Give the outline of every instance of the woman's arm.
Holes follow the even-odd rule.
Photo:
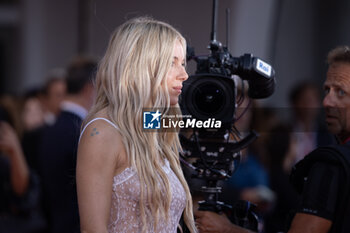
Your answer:
[[[107,232],[107,226],[110,214],[111,206],[111,201],[113,178],[120,164],[119,162],[120,152],[123,147],[119,133],[114,128],[103,121],[96,121],[87,127],[81,139],[78,150],[76,175],[77,183],[78,202],[79,208],[81,231],[83,233],[103,233]]]
[[[11,179],[12,189],[16,195],[21,196],[25,194],[28,188],[29,180],[29,170],[23,153],[22,148],[17,135],[13,128],[9,124],[5,122],[0,122],[0,150],[4,155],[8,157],[10,164],[10,175]]]

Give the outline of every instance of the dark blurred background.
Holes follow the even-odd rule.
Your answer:
[[[210,38],[212,10],[212,0],[179,0],[175,1],[153,0],[142,1],[138,0],[123,1],[119,0],[0,0],[0,93],[21,94],[27,90],[44,83],[48,72],[54,68],[65,67],[70,59],[77,54],[89,55],[100,58],[104,52],[111,32],[126,19],[142,15],[148,15],[168,22],[180,30],[187,39],[189,44],[195,47],[196,54],[206,54]],[[287,102],[287,93],[290,86],[302,80],[314,80],[321,86],[325,77],[326,66],[325,61],[326,55],[329,50],[337,45],[350,44],[350,14],[350,1],[341,0],[219,0],[218,40],[225,44],[226,38],[225,8],[231,8],[230,25],[230,36],[229,47],[232,55],[239,56],[248,52],[262,58],[273,65],[276,71],[277,85],[275,94],[265,101],[274,106],[285,106]]]
[[[74,232],[58,229],[62,226],[69,226],[62,220],[78,225],[78,221],[66,213],[72,213],[78,216],[74,180],[76,147],[78,143],[80,125],[78,121],[65,118],[67,102],[72,104],[72,100],[88,99],[83,92],[67,93],[68,77],[75,77],[69,71],[82,68],[89,81],[91,69],[85,70],[101,58],[107,46],[109,38],[114,29],[126,20],[138,16],[150,16],[167,22],[179,29],[185,37],[189,45],[195,48],[196,56],[209,54],[207,47],[210,41],[212,17],[212,0],[126,0],[0,0],[0,107],[10,121],[1,134],[0,140],[13,135],[12,140],[7,140],[9,147],[14,147],[18,153],[10,156],[23,162],[10,171],[22,172],[22,179],[18,179],[26,188],[17,193],[12,190],[15,186],[10,182],[9,153],[0,154],[0,187],[6,187],[8,192],[0,191],[0,201],[0,216],[9,216],[14,218],[0,218],[0,232],[33,232],[37,233],[56,232]],[[232,55],[237,57],[249,52],[271,64],[276,72],[276,91],[271,97],[257,101],[239,100],[235,126],[244,135],[254,128],[261,136],[242,153],[241,161],[236,173],[223,185],[228,192],[223,193],[223,200],[231,204],[240,199],[257,203],[260,227],[268,232],[281,232],[287,225],[283,223],[298,199],[288,182],[290,170],[294,164],[315,148],[332,142],[320,113],[322,95],[320,93],[326,74],[326,57],[329,50],[340,45],[350,45],[350,0],[219,0],[217,39],[226,45],[226,9],[230,8],[228,48]],[[75,123],[76,132],[74,140],[66,136],[72,131],[71,122]],[[190,75],[196,70],[193,60],[187,68]],[[68,154],[60,152],[67,144],[70,148]],[[56,211],[64,206],[75,210]],[[22,212],[13,213],[13,205]],[[71,162],[57,166],[61,160]],[[62,179],[62,186],[58,186],[56,180]],[[61,122],[68,123],[68,127],[61,127]],[[65,201],[66,196],[74,201]],[[20,194],[21,202],[17,199]]]

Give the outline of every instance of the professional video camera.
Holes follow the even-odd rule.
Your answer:
[[[216,40],[216,28],[217,0],[213,0],[213,18],[211,40],[209,45],[210,55],[206,56],[195,56],[194,50],[188,49],[187,60],[194,60],[197,64],[195,75],[191,75],[184,83],[183,91],[180,100],[180,104],[183,115],[202,120],[213,119],[218,120],[222,123],[220,128],[191,128],[190,137],[180,134],[181,143],[184,150],[182,157],[182,162],[194,171],[193,178],[205,179],[206,185],[199,190],[206,196],[205,200],[199,202],[199,209],[220,212],[230,209],[234,215],[233,219],[235,223],[249,229],[257,231],[257,219],[248,202],[240,202],[233,208],[217,200],[222,188],[217,186],[217,181],[230,178],[238,164],[240,157],[240,151],[256,139],[257,135],[253,130],[245,138],[241,138],[240,133],[234,127],[237,102],[237,84],[233,76],[238,76],[249,83],[248,96],[252,98],[267,98],[274,92],[275,82],[273,68],[267,63],[251,54],[245,54],[239,57],[233,57],[225,46]],[[229,140],[233,138],[240,140]]]

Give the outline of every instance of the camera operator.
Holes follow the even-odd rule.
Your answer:
[[[346,46],[342,46],[330,51],[328,55],[328,70],[326,80],[324,84],[325,96],[323,102],[326,114],[326,121],[329,131],[336,136],[341,145],[337,145],[329,147],[322,147],[315,150],[309,154],[300,162],[295,167],[291,175],[291,181],[294,186],[302,195],[302,201],[293,220],[288,233],[303,232],[321,233],[334,232],[341,233],[350,232],[350,222],[348,221],[350,214],[349,208],[350,204],[349,195],[350,168],[349,164],[350,160],[350,116],[349,112],[350,108],[350,48]]]
[[[221,197],[225,203],[232,204],[241,199],[252,201],[254,203],[259,203],[258,206],[264,202],[258,193],[255,185],[262,185],[261,181],[265,179],[261,178],[268,175],[262,172],[262,166],[257,166],[258,162],[250,163],[240,162],[238,170],[242,166],[244,166],[244,172],[239,174],[235,173],[232,175],[233,180],[227,181],[225,183],[224,190]],[[201,211],[196,208],[199,200],[202,198],[198,193],[193,193],[194,202],[194,213],[197,227],[200,233],[206,232],[229,233],[243,233],[254,232],[232,223],[225,213],[218,213],[211,211]],[[248,99],[244,99],[237,110],[235,115],[240,116],[244,113],[244,115],[235,124],[236,129],[243,133],[247,133],[251,126],[253,118],[253,109],[249,106]],[[256,158],[252,158],[253,155],[249,155],[247,147],[240,156],[244,156],[244,161],[250,159],[255,161]],[[233,192],[226,192],[229,190],[235,190],[237,195],[235,198]],[[239,86],[238,87],[238,97],[242,91]],[[250,198],[246,199],[248,195],[244,197],[243,193],[249,194]],[[244,182],[246,186],[240,186],[239,184],[243,184]],[[256,163],[255,167],[251,165]],[[269,188],[263,186],[267,189]]]

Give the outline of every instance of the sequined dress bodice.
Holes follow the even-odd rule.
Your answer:
[[[135,169],[128,168],[120,174],[114,177],[111,212],[108,229],[109,233],[124,232],[132,233],[141,232],[141,227],[142,229],[139,205],[140,193],[140,183]],[[186,199],[183,187],[174,173],[170,168],[169,164],[167,161],[163,168],[167,175],[169,180],[172,194],[171,206],[170,204],[169,223],[164,220],[159,221],[156,232],[169,233],[176,233],[178,224],[186,203]],[[148,225],[149,232],[155,232],[153,228],[153,222],[149,222]]]
[[[135,168],[129,167],[124,170],[124,171],[113,178],[113,183],[112,202],[110,216],[108,226],[108,233],[137,233],[141,232],[142,226],[139,203],[140,197],[140,182]],[[170,183],[171,201],[168,222],[164,219],[159,220],[156,231],[154,228],[154,221],[147,222],[148,226],[148,232],[167,233],[176,233],[179,221],[186,204],[186,197],[184,189],[177,177],[170,167],[169,162],[166,160],[162,168],[166,174]],[[100,119],[107,121],[116,128],[115,124],[104,118],[96,118],[89,122],[86,126],[95,120]]]

